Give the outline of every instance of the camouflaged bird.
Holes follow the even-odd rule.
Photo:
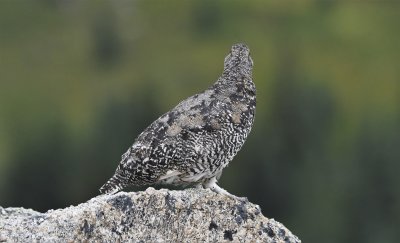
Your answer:
[[[244,44],[234,44],[225,59],[223,72],[219,79],[210,87],[203,92],[190,97],[180,103],[170,111],[163,115],[155,121],[141,133],[126,153],[122,155],[122,159],[113,177],[101,187],[100,193],[114,193],[130,185],[141,185],[162,184],[181,185],[185,186],[194,184],[200,187],[209,188],[216,192],[235,197],[217,185],[217,181],[220,177],[223,169],[227,166],[241,148],[251,130],[255,116],[256,98],[256,90],[252,78],[252,72],[253,62],[250,56],[249,48]]]

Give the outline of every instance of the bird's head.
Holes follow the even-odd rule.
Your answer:
[[[224,72],[240,72],[241,74],[250,75],[252,70],[253,65],[253,61],[250,55],[250,51],[247,45],[246,45],[242,43],[238,43],[233,45],[229,54],[225,57],[224,66]]]

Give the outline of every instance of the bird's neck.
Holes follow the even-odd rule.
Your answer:
[[[236,92],[243,93],[248,93],[252,95],[255,93],[255,88],[254,84],[252,80],[252,75],[251,70],[237,69],[238,70],[231,69],[229,70],[224,70],[224,71],[221,76],[217,81],[214,86],[219,88],[217,89],[222,90],[227,90],[229,94],[231,92],[238,93]]]
[[[225,83],[225,85],[235,85],[235,87],[238,83],[242,83],[245,84],[248,82],[252,82],[252,71],[251,67],[247,67],[239,66],[239,65],[234,67],[228,68],[224,68],[224,70],[220,78],[217,82],[218,83]]]
[[[224,69],[222,76],[227,78],[228,79],[233,77],[235,79],[243,79],[247,78],[248,79],[252,79],[252,67],[248,65],[239,64],[235,66],[225,66]]]

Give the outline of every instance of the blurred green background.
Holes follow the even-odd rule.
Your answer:
[[[250,46],[254,63],[254,80],[256,84],[258,103],[255,126],[243,149],[225,171],[220,183],[227,190],[260,205],[265,215],[283,223],[305,242],[394,242],[400,238],[400,67],[400,3],[385,1],[367,2],[325,1],[284,2],[244,1],[80,1],[76,0],[0,1],[0,206],[22,206],[42,211],[80,203],[98,194],[98,188],[113,174],[120,157],[143,129],[159,116],[173,107],[181,100],[208,87],[217,79],[222,70],[224,58],[233,43],[244,42]]]

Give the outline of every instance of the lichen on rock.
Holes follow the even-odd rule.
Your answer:
[[[112,195],[101,195],[81,204],[63,209],[51,210],[43,214],[30,209],[18,208],[0,208],[0,242],[76,242],[86,241],[93,242],[217,242],[300,242],[300,240],[281,224],[273,219],[269,219],[263,216],[258,205],[243,201],[236,200],[213,192],[208,189],[188,189],[180,191],[173,191],[165,189],[157,190],[150,187],[146,191],[138,192],[122,192]]]

